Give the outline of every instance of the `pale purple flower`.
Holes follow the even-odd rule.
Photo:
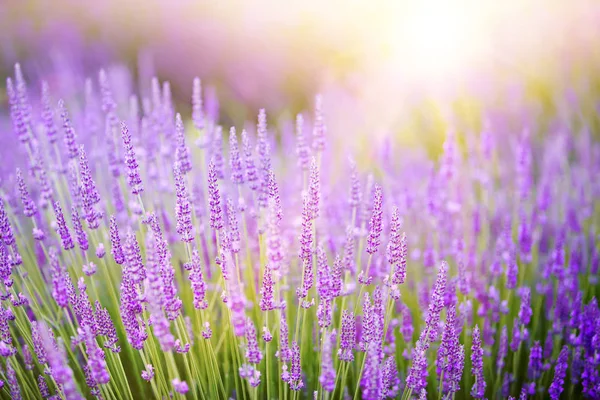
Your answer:
[[[121,131],[122,139],[125,150],[125,163],[127,167],[127,182],[133,195],[137,195],[143,192],[144,188],[142,182],[138,163],[132,141],[131,134],[125,122],[121,122]]]
[[[231,127],[230,131],[229,142],[230,165],[231,175],[231,182],[235,184],[240,185],[244,183],[244,173],[242,161],[238,145],[237,137],[235,127]]]
[[[342,314],[341,334],[339,350],[338,354],[341,361],[352,362],[354,359],[353,351],[355,342],[356,332],[356,322],[354,316],[352,312],[348,310],[344,310]]]
[[[483,352],[479,328],[476,324],[473,330],[473,335],[471,351],[472,374],[473,374],[475,381],[471,390],[471,394],[474,398],[483,399],[485,394],[486,382],[483,373]]]
[[[245,356],[248,362],[252,364],[257,364],[261,361],[263,356],[258,346],[256,329],[252,321],[249,317],[246,321],[245,330],[245,334],[247,345]]]
[[[291,350],[291,363],[290,374],[288,382],[291,390],[298,391],[304,387],[304,383],[302,379],[301,363],[300,356],[300,351],[298,343],[293,340]]]
[[[65,220],[63,212],[60,205],[58,201],[53,203],[54,211],[58,226],[58,233],[61,239],[62,246],[64,250],[71,250],[74,246],[70,233]]]
[[[176,154],[176,159],[180,169],[182,175],[188,174],[192,169],[192,163],[190,157],[190,152],[189,148],[186,144],[185,139],[185,128],[181,116],[178,112],[175,117],[175,130],[177,143]]]
[[[222,212],[221,205],[221,201],[218,183],[217,181],[218,177],[215,165],[213,161],[210,161],[208,169],[208,188],[209,194],[210,216],[210,224],[211,228],[217,231],[223,228]]]
[[[569,353],[569,349],[567,345],[562,348],[555,366],[554,378],[549,388],[548,392],[552,400],[558,400],[564,388],[565,379],[568,366]]]

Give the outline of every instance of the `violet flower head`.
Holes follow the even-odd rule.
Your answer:
[[[321,363],[321,373],[319,377],[319,382],[325,391],[332,392],[335,388],[336,372],[334,368],[332,354],[332,338],[335,339],[335,335],[333,331],[329,333],[325,332],[322,337],[323,345],[322,344]]]
[[[170,351],[175,346],[175,338],[170,331],[170,325],[163,310],[164,298],[163,294],[164,290],[164,284],[161,273],[160,256],[158,252],[156,240],[153,234],[149,233],[146,242],[146,272],[145,297],[148,304],[148,309],[152,318],[153,331],[161,347],[161,351]]]
[[[63,123],[64,137],[64,141],[67,151],[67,155],[69,159],[74,159],[79,156],[79,152],[76,140],[76,135],[75,130],[72,125],[67,108],[63,100],[61,98],[58,102],[58,105]]]
[[[110,220],[110,233],[111,249],[111,253],[116,264],[120,265],[124,263],[125,259],[124,253],[121,245],[121,241],[119,232],[116,217],[111,215]]]
[[[501,331],[501,335],[497,355],[496,368],[500,374],[505,364],[505,358],[507,354],[508,346],[508,337],[507,328],[504,324]]]
[[[298,343],[295,341],[293,341],[291,349],[291,363],[290,374],[288,382],[291,390],[295,391],[299,391],[304,387],[304,383],[302,379],[301,363],[300,356],[300,351]]]
[[[211,151],[212,158],[211,160],[214,166],[215,175],[217,179],[222,180],[225,178],[225,173],[224,171],[225,163],[223,155],[223,140],[222,127],[218,126],[213,129],[212,146],[212,153]]]
[[[6,375],[10,393],[10,398],[13,400],[21,400],[22,398],[21,391],[18,380],[17,375],[12,365],[11,360],[7,360],[6,365]]]
[[[39,391],[40,391],[40,395],[42,398],[46,398],[50,397],[50,393],[48,385],[44,376],[45,375],[40,374],[37,379]]]
[[[252,147],[246,130],[243,130],[241,135],[243,147],[246,176],[249,188],[254,191],[258,189],[258,183],[259,181],[258,174],[252,150]]]
[[[54,110],[51,104],[50,91],[48,83],[46,81],[42,81],[41,86],[41,93],[42,111],[41,115],[44,126],[45,131],[48,141],[51,145],[55,143],[57,139],[57,126],[56,126]]]
[[[137,284],[142,283],[146,276],[146,272],[143,263],[139,245],[136,235],[130,228],[126,235],[124,250],[126,269],[129,279],[131,279],[133,283]]]
[[[367,247],[366,251],[371,255],[377,252],[379,246],[381,242],[381,236],[383,219],[382,218],[383,213],[382,198],[382,190],[381,186],[377,185],[375,187],[375,194],[373,204],[373,209],[372,214],[369,225],[370,227],[369,234],[367,238]]]
[[[568,366],[569,353],[569,349],[566,344],[561,350],[555,366],[554,378],[549,388],[548,392],[552,400],[558,400],[564,388],[565,379]]]
[[[37,321],[31,321],[31,333],[33,345],[34,352],[36,355],[38,362],[43,365],[47,362],[46,354],[45,350],[39,330]]]
[[[282,309],[280,314],[279,333],[279,349],[277,355],[281,362],[286,363],[291,360],[291,351],[289,347],[289,334],[287,320],[286,316],[285,309]]]
[[[75,236],[80,249],[83,251],[87,251],[89,247],[88,237],[82,225],[80,217],[76,207],[73,207],[71,215],[72,217],[72,224],[75,232]]]
[[[520,324],[524,325],[528,325],[531,319],[532,311],[530,303],[531,299],[531,292],[529,287],[524,287],[523,290],[521,300],[521,306],[518,315]]]
[[[231,181],[235,184],[240,185],[244,183],[244,174],[243,165],[238,145],[238,142],[235,127],[231,127],[230,131],[229,142],[230,165],[231,175]]]
[[[442,261],[439,269],[431,298],[425,323],[426,323],[426,329],[428,333],[429,341],[433,342],[436,338],[438,333],[438,326],[440,317],[440,313],[444,304],[444,296],[446,288],[447,275],[448,267],[446,262]]]
[[[350,170],[351,168],[350,177],[350,190],[349,194],[348,201],[349,206],[353,209],[353,212],[356,212],[361,203],[360,181],[356,163],[352,158],[350,161]]]
[[[223,228],[223,224],[221,204],[221,200],[218,183],[218,178],[214,162],[210,161],[208,169],[208,188],[209,194],[210,216],[210,224],[211,228],[217,231]]]
[[[184,176],[180,165],[176,163],[174,170],[176,193],[176,207],[177,227],[176,229],[182,241],[189,243],[194,240],[192,219],[192,208],[189,199],[189,195],[184,180]]]
[[[125,122],[121,122],[121,129],[122,139],[125,150],[125,163],[127,167],[127,182],[133,195],[137,195],[143,192],[144,189],[140,175],[139,167],[134,149],[133,147],[131,134]]]
[[[317,164],[316,159],[313,157],[311,161],[310,168],[310,178],[308,194],[309,200],[308,204],[309,215],[311,220],[315,220],[319,215],[319,205],[321,197],[321,192],[320,175],[319,168]]]
[[[174,391],[180,394],[186,395],[185,394],[189,391],[189,387],[185,381],[181,381],[178,377],[172,380],[172,382]]]
[[[71,250],[74,246],[71,235],[67,226],[64,216],[63,212],[58,201],[55,201],[53,205],[58,227],[58,233],[61,239],[62,246],[64,250]]]
[[[65,268],[60,265],[57,251],[54,247],[50,247],[49,252],[49,260],[52,273],[53,290],[52,295],[55,300],[60,307],[65,308],[69,306],[69,301],[67,289],[67,284],[71,281]]]
[[[89,326],[84,326],[82,334],[83,334],[88,358],[87,364],[92,377],[97,384],[105,384],[110,381],[110,377],[104,357],[105,357],[104,353],[97,343],[94,335]]]
[[[51,372],[52,377],[56,383],[62,386],[62,391],[66,399],[83,400],[84,398],[80,393],[77,387],[75,378],[72,370],[69,365],[63,343],[61,342],[57,343],[54,339],[52,334],[45,325],[40,324],[40,332],[47,356],[47,362]]]
[[[538,379],[542,371],[543,363],[542,348],[539,341],[535,341],[530,351],[529,366],[528,374],[529,374],[531,379],[535,381]]]
[[[303,195],[302,221],[301,232],[299,240],[300,244],[299,254],[299,258],[304,261],[311,260],[312,256],[312,251],[313,235],[312,228],[313,224],[311,216],[310,199],[308,195]]]
[[[274,284],[271,267],[267,264],[264,269],[263,277],[262,286],[260,290],[260,309],[266,312],[275,309],[274,292],[273,288]]]
[[[252,364],[258,364],[262,359],[262,354],[258,346],[256,329],[252,321],[249,317],[246,321],[245,334],[247,345],[245,356],[248,362]]]
[[[341,361],[352,362],[354,359],[353,351],[355,342],[356,334],[356,323],[353,312],[348,310],[344,310],[342,314],[341,334],[340,341],[340,346],[338,352],[339,358]]]
[[[30,195],[23,177],[21,170],[18,167],[16,171],[16,176],[18,188],[23,206],[23,212],[25,216],[31,218],[35,216],[37,212],[37,208],[33,200]]]
[[[205,301],[207,286],[203,276],[200,255],[197,249],[192,250],[192,269],[189,276],[194,297],[193,304],[196,309],[205,309],[209,306],[206,300]]]
[[[19,102],[17,91],[15,89],[14,84],[10,76],[6,81],[6,91],[10,107],[10,114],[13,125],[13,129],[17,135],[20,142],[24,144],[28,143],[30,140],[30,135]]]
[[[298,158],[297,163],[302,171],[308,171],[310,163],[310,148],[307,143],[304,131],[304,119],[301,113],[296,116],[296,155]]]
[[[183,175],[188,174],[192,169],[192,165],[190,157],[190,152],[189,148],[186,144],[185,137],[185,128],[181,116],[178,112],[175,117],[175,128],[177,144],[176,153],[176,159]]]
[[[473,330],[473,334],[471,352],[472,373],[475,379],[475,382],[471,390],[471,395],[477,399],[483,399],[485,394],[486,382],[483,373],[483,351],[479,328],[476,324]]]
[[[154,374],[154,369],[152,365],[153,364],[147,364],[145,369],[142,371],[141,375],[142,379],[149,382],[150,381],[154,378],[155,372]]]

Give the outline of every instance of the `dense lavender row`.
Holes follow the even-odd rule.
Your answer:
[[[597,304],[599,255],[597,228],[600,217],[600,148],[586,129],[543,132],[533,122],[517,136],[491,128],[464,141],[449,131],[439,161],[434,162],[416,152],[376,151],[375,161],[355,153],[355,162],[338,163],[318,96],[314,112],[296,116],[295,130],[273,131],[262,109],[255,126],[218,127],[218,101],[203,96],[200,80],[194,80],[191,120],[175,111],[169,85],[153,80],[148,98],[128,93],[129,101],[117,101],[115,80],[103,71],[64,98],[46,82],[26,82],[18,65],[6,84],[11,124],[2,135],[3,159],[0,198],[0,273],[3,284],[0,312],[1,398],[179,398],[222,399],[547,398],[600,398],[600,311]]]

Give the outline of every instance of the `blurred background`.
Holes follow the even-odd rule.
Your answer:
[[[522,130],[525,116],[545,118],[573,106],[587,115],[596,115],[600,40],[600,2],[591,0],[472,0],[362,0],[284,0],[229,0],[207,1],[177,0],[114,0],[92,1],[68,0],[1,0],[0,5],[0,73],[7,77],[16,61],[20,61],[29,77],[42,72],[46,75],[69,68],[95,75],[100,65],[118,70],[123,64],[133,73],[129,83],[147,94],[151,76],[170,81],[182,111],[188,113],[193,77],[198,75],[220,100],[223,124],[229,124],[255,118],[258,108],[266,107],[272,119],[284,121],[300,110],[312,107],[315,93],[323,93],[329,131],[342,136],[382,137],[391,132],[408,142],[425,142],[434,147],[441,146],[439,138],[449,126],[469,132],[500,126],[509,132]],[[599,125],[594,116],[587,124]]]

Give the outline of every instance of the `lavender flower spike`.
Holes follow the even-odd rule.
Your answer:
[[[125,149],[125,163],[128,170],[127,181],[133,195],[139,195],[144,189],[140,175],[139,166],[137,161],[135,152],[133,147],[131,134],[125,122],[121,122],[121,127],[122,139]]]
[[[478,399],[484,399],[486,384],[483,372],[483,352],[479,328],[476,324],[473,330],[473,335],[471,352],[472,372],[475,378],[475,382],[472,388],[471,393],[472,397]]]

